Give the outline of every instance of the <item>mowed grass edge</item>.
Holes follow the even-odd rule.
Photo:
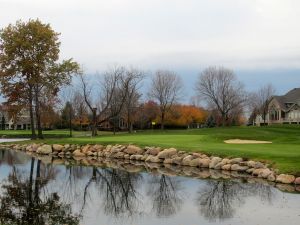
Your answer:
[[[67,143],[72,144],[101,144],[105,145],[110,144],[133,144],[141,146],[157,146],[165,148],[174,147],[180,150],[191,151],[197,151],[212,155],[226,157],[240,157],[267,162],[282,173],[287,173],[300,175],[300,125],[277,125],[279,126],[259,127],[241,127],[219,128],[210,128],[193,130],[193,129],[188,130],[142,131],[131,134],[123,133],[118,133],[114,135],[108,132],[100,132],[98,136],[93,138],[86,136],[86,132],[73,132],[76,137],[68,138],[68,130],[61,130],[45,131],[45,135],[46,139],[33,142],[40,142],[52,144],[63,144]],[[247,139],[254,140],[271,141],[273,144],[225,144],[224,141],[230,139]],[[29,135],[28,131],[18,131],[0,131],[0,135],[4,135],[11,136],[9,132],[13,133],[14,137],[20,136],[24,137]],[[29,143],[34,141],[28,141],[24,143]]]

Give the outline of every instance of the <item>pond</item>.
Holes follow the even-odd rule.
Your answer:
[[[90,225],[109,225],[116,224],[141,225],[160,224],[185,225],[206,224],[215,225],[219,224],[238,225],[243,224],[248,225],[280,225],[284,224],[295,225],[300,225],[300,194],[283,192],[273,186],[263,183],[247,183],[237,179],[199,179],[162,173],[157,170],[150,171],[119,168],[115,166],[110,168],[80,165],[64,162],[63,166],[58,163],[46,163],[38,158],[33,157],[21,152],[6,150],[0,150],[0,224],[33,224],[40,225],[44,224],[55,225],[66,224],[71,225],[75,224]]]

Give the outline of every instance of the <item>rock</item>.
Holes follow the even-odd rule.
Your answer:
[[[150,155],[150,157],[149,155],[145,161],[148,162],[154,163],[158,163],[162,161],[159,157],[158,159],[158,156],[154,156]]]
[[[200,161],[201,159],[200,158],[196,158],[196,159],[191,160],[189,166],[193,167],[197,167],[200,166]]]
[[[254,172],[255,168],[251,168],[246,171],[246,172],[250,174],[252,174]]]
[[[276,179],[276,175],[275,177],[274,173],[271,173],[267,178],[268,181],[274,182]]]
[[[60,157],[64,157],[65,153],[63,152],[59,152],[58,155]]]
[[[25,149],[27,151],[32,151],[32,145],[28,145]]]
[[[140,155],[144,153],[144,150],[137,146],[132,145],[128,145],[126,149],[123,151],[128,154],[133,155],[135,154]]]
[[[290,184],[294,182],[295,181],[295,177],[293,175],[280,174],[278,177],[277,175],[276,182],[287,184]]]
[[[165,164],[173,164],[173,159],[169,158],[166,159],[162,162]]]
[[[264,179],[269,178],[267,177],[273,173],[270,169],[266,168],[267,169],[263,169],[262,172],[257,176],[259,177],[266,178]]]
[[[252,173],[253,176],[260,176],[258,175],[264,171],[265,170],[261,168],[259,169],[255,169]]]
[[[136,160],[141,161],[143,157],[143,155],[131,155],[130,158],[130,160]]]
[[[294,182],[296,185],[300,185],[300,177],[297,177]]]
[[[243,172],[249,169],[249,167],[247,166],[241,166],[237,164],[233,164],[232,166],[231,164],[231,169],[232,171],[236,171]]]
[[[227,164],[223,166],[222,165],[222,170],[228,171],[231,170],[231,164]]]
[[[123,152],[117,152],[117,153],[113,155],[113,158],[121,159],[124,158],[125,153]]]
[[[200,158],[201,156],[201,154],[199,153],[192,153],[192,156],[195,158]]]
[[[44,145],[40,146],[37,150],[37,153],[42,154],[51,154],[52,152],[52,146],[50,145]]]
[[[82,147],[82,153],[87,154],[87,152],[88,152],[90,147],[92,146],[88,145],[84,145],[86,146]]]
[[[154,155],[152,156],[157,156],[159,153],[161,149],[160,148],[156,148],[152,147],[147,150],[147,154]]]
[[[29,149],[28,151],[32,152],[36,152],[37,150],[40,146],[37,144],[32,144]]]
[[[141,160],[144,161],[148,158],[149,155],[145,154],[144,154]]]
[[[53,151],[59,152],[63,150],[64,148],[64,146],[62,145],[57,144],[53,144],[52,147]]]
[[[187,155],[189,156],[184,157],[182,161],[182,165],[185,166],[189,166],[190,162],[193,160],[193,156],[191,155]]]
[[[211,162],[209,158],[201,158],[199,161],[199,167],[204,168],[209,168],[209,166],[210,162]]]
[[[248,161],[247,163],[248,167],[255,168],[256,169],[265,168],[265,165],[263,163],[259,162],[252,161]]]
[[[226,158],[224,159],[216,165],[214,169],[219,170],[220,170],[223,168],[221,167],[227,164],[229,164],[230,160]]]
[[[158,153],[157,157],[162,159],[171,158],[171,156],[175,155],[177,152],[178,151],[174,148],[168,148],[170,149],[166,149]]]
[[[242,158],[232,158],[234,159],[230,159],[229,163],[232,164],[238,164],[244,161],[243,160]]]
[[[223,165],[225,165],[221,163],[221,162],[217,164],[214,168],[216,170],[221,170]]]
[[[184,157],[175,156],[177,157],[172,158],[173,162],[173,164],[180,165],[181,165],[183,158]]]
[[[74,155],[72,156],[79,157],[84,157],[85,155],[86,154],[82,153],[80,149],[75,150],[72,154]]]
[[[210,165],[209,163],[209,168],[212,169],[214,169],[216,165],[222,161],[222,159],[218,157],[213,157],[211,160]]]
[[[126,160],[130,159],[130,155],[129,154],[125,154],[124,157],[124,159],[128,159]]]
[[[110,151],[112,153],[117,153],[122,151],[122,147],[120,145],[116,145],[112,147]]]
[[[106,152],[111,151],[112,147],[112,145],[107,145],[105,149]]]
[[[94,149],[98,152],[102,151],[104,148],[104,147],[105,146],[101,145],[98,144],[94,146]]]

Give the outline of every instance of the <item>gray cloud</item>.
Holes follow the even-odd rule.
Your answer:
[[[80,62],[89,73],[103,70],[108,64],[117,63],[135,65],[151,70],[161,67],[180,71],[189,70],[197,71],[209,65],[223,65],[238,71],[291,70],[300,70],[300,31],[299,27],[300,15],[300,0],[294,0],[137,0],[25,0],[0,0],[0,28],[19,19],[39,18],[43,21],[51,24],[56,31],[61,32],[62,50],[60,55],[64,58],[72,57]]]

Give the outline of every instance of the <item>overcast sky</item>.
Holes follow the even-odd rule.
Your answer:
[[[154,71],[159,68],[177,71],[184,78],[187,88],[192,87],[198,72],[211,65],[221,65],[233,69],[241,80],[245,82],[248,89],[252,90],[265,83],[272,82],[280,95],[294,87],[300,87],[300,0],[294,0],[80,0],[0,0],[0,27],[4,27],[20,19],[38,18],[46,23],[50,23],[56,31],[61,33],[61,58],[68,58],[72,57],[82,65],[87,72],[92,74],[96,71],[103,71],[108,65],[116,63],[136,66],[143,69]]]

